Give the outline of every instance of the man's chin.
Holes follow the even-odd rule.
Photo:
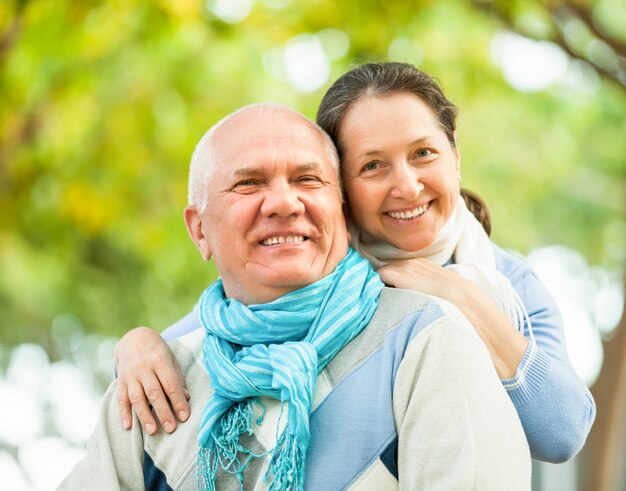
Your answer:
[[[250,284],[262,285],[263,288],[280,293],[277,297],[288,292],[303,288],[316,282],[331,273],[341,259],[339,254],[331,257],[327,254],[302,254],[290,256],[286,254],[279,259],[273,260],[257,257],[255,261],[247,262],[246,269],[249,276],[246,282]]]
[[[325,276],[321,269],[309,266],[294,265],[290,267],[285,263],[278,268],[265,272],[259,280],[259,282],[269,288],[272,288],[285,294],[289,291],[293,291],[310,285],[321,279]]]

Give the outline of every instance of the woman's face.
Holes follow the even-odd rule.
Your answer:
[[[458,150],[452,147],[432,110],[417,96],[405,92],[387,96],[367,96],[358,101],[348,112],[341,123],[339,137],[342,150],[342,175],[352,218],[358,227],[375,238],[389,243],[402,250],[413,252],[423,249],[433,243],[438,233],[455,208],[460,191],[459,184],[460,157]]]

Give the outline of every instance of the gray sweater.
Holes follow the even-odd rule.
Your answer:
[[[310,418],[311,440],[306,463],[306,489],[317,490],[353,489],[364,490],[426,489],[433,490],[530,490],[530,455],[525,436],[516,412],[494,369],[486,349],[471,326],[455,307],[445,301],[410,291],[385,288],[381,294],[379,308],[368,326],[334,358],[318,377],[314,405]],[[203,331],[197,330],[169,344],[181,366],[191,398],[191,417],[170,436],[161,431],[155,436],[147,436],[136,419],[130,432],[123,430],[119,418],[115,381],[105,395],[98,425],[88,444],[87,454],[60,486],[60,490],[196,489],[195,465],[198,448],[198,426],[203,407],[212,393],[209,378],[201,363]],[[246,446],[261,451],[274,447],[280,406],[277,400],[265,399],[266,413],[263,422],[245,442]],[[246,489],[267,489],[264,478],[268,462],[261,458],[248,465],[245,476]],[[218,474],[217,489],[241,489],[233,476]]]

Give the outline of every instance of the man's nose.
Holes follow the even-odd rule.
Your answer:
[[[403,163],[396,167],[391,175],[392,183],[391,182],[392,187],[390,193],[391,197],[410,201],[416,200],[421,192],[424,188],[420,178],[420,171],[407,163]]]
[[[301,200],[299,190],[287,182],[277,182],[267,188],[263,202],[261,207],[261,211],[264,216],[276,216],[285,217],[301,215],[305,209],[304,203]]]

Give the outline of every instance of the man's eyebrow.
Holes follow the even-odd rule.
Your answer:
[[[244,168],[239,168],[234,171],[233,174],[236,178],[244,177],[259,176],[264,174],[265,172],[262,168],[250,167],[242,167]],[[319,163],[314,161],[309,161],[311,162],[306,162],[295,165],[295,171],[298,172],[317,171],[321,171],[322,167]]]
[[[242,177],[259,176],[263,174],[263,173],[262,169],[258,168],[239,168],[234,171],[234,176],[237,177]]]
[[[313,162],[309,162],[298,164],[296,166],[296,171],[302,172],[307,171],[318,171],[322,169],[322,166],[317,162],[311,161]]]

